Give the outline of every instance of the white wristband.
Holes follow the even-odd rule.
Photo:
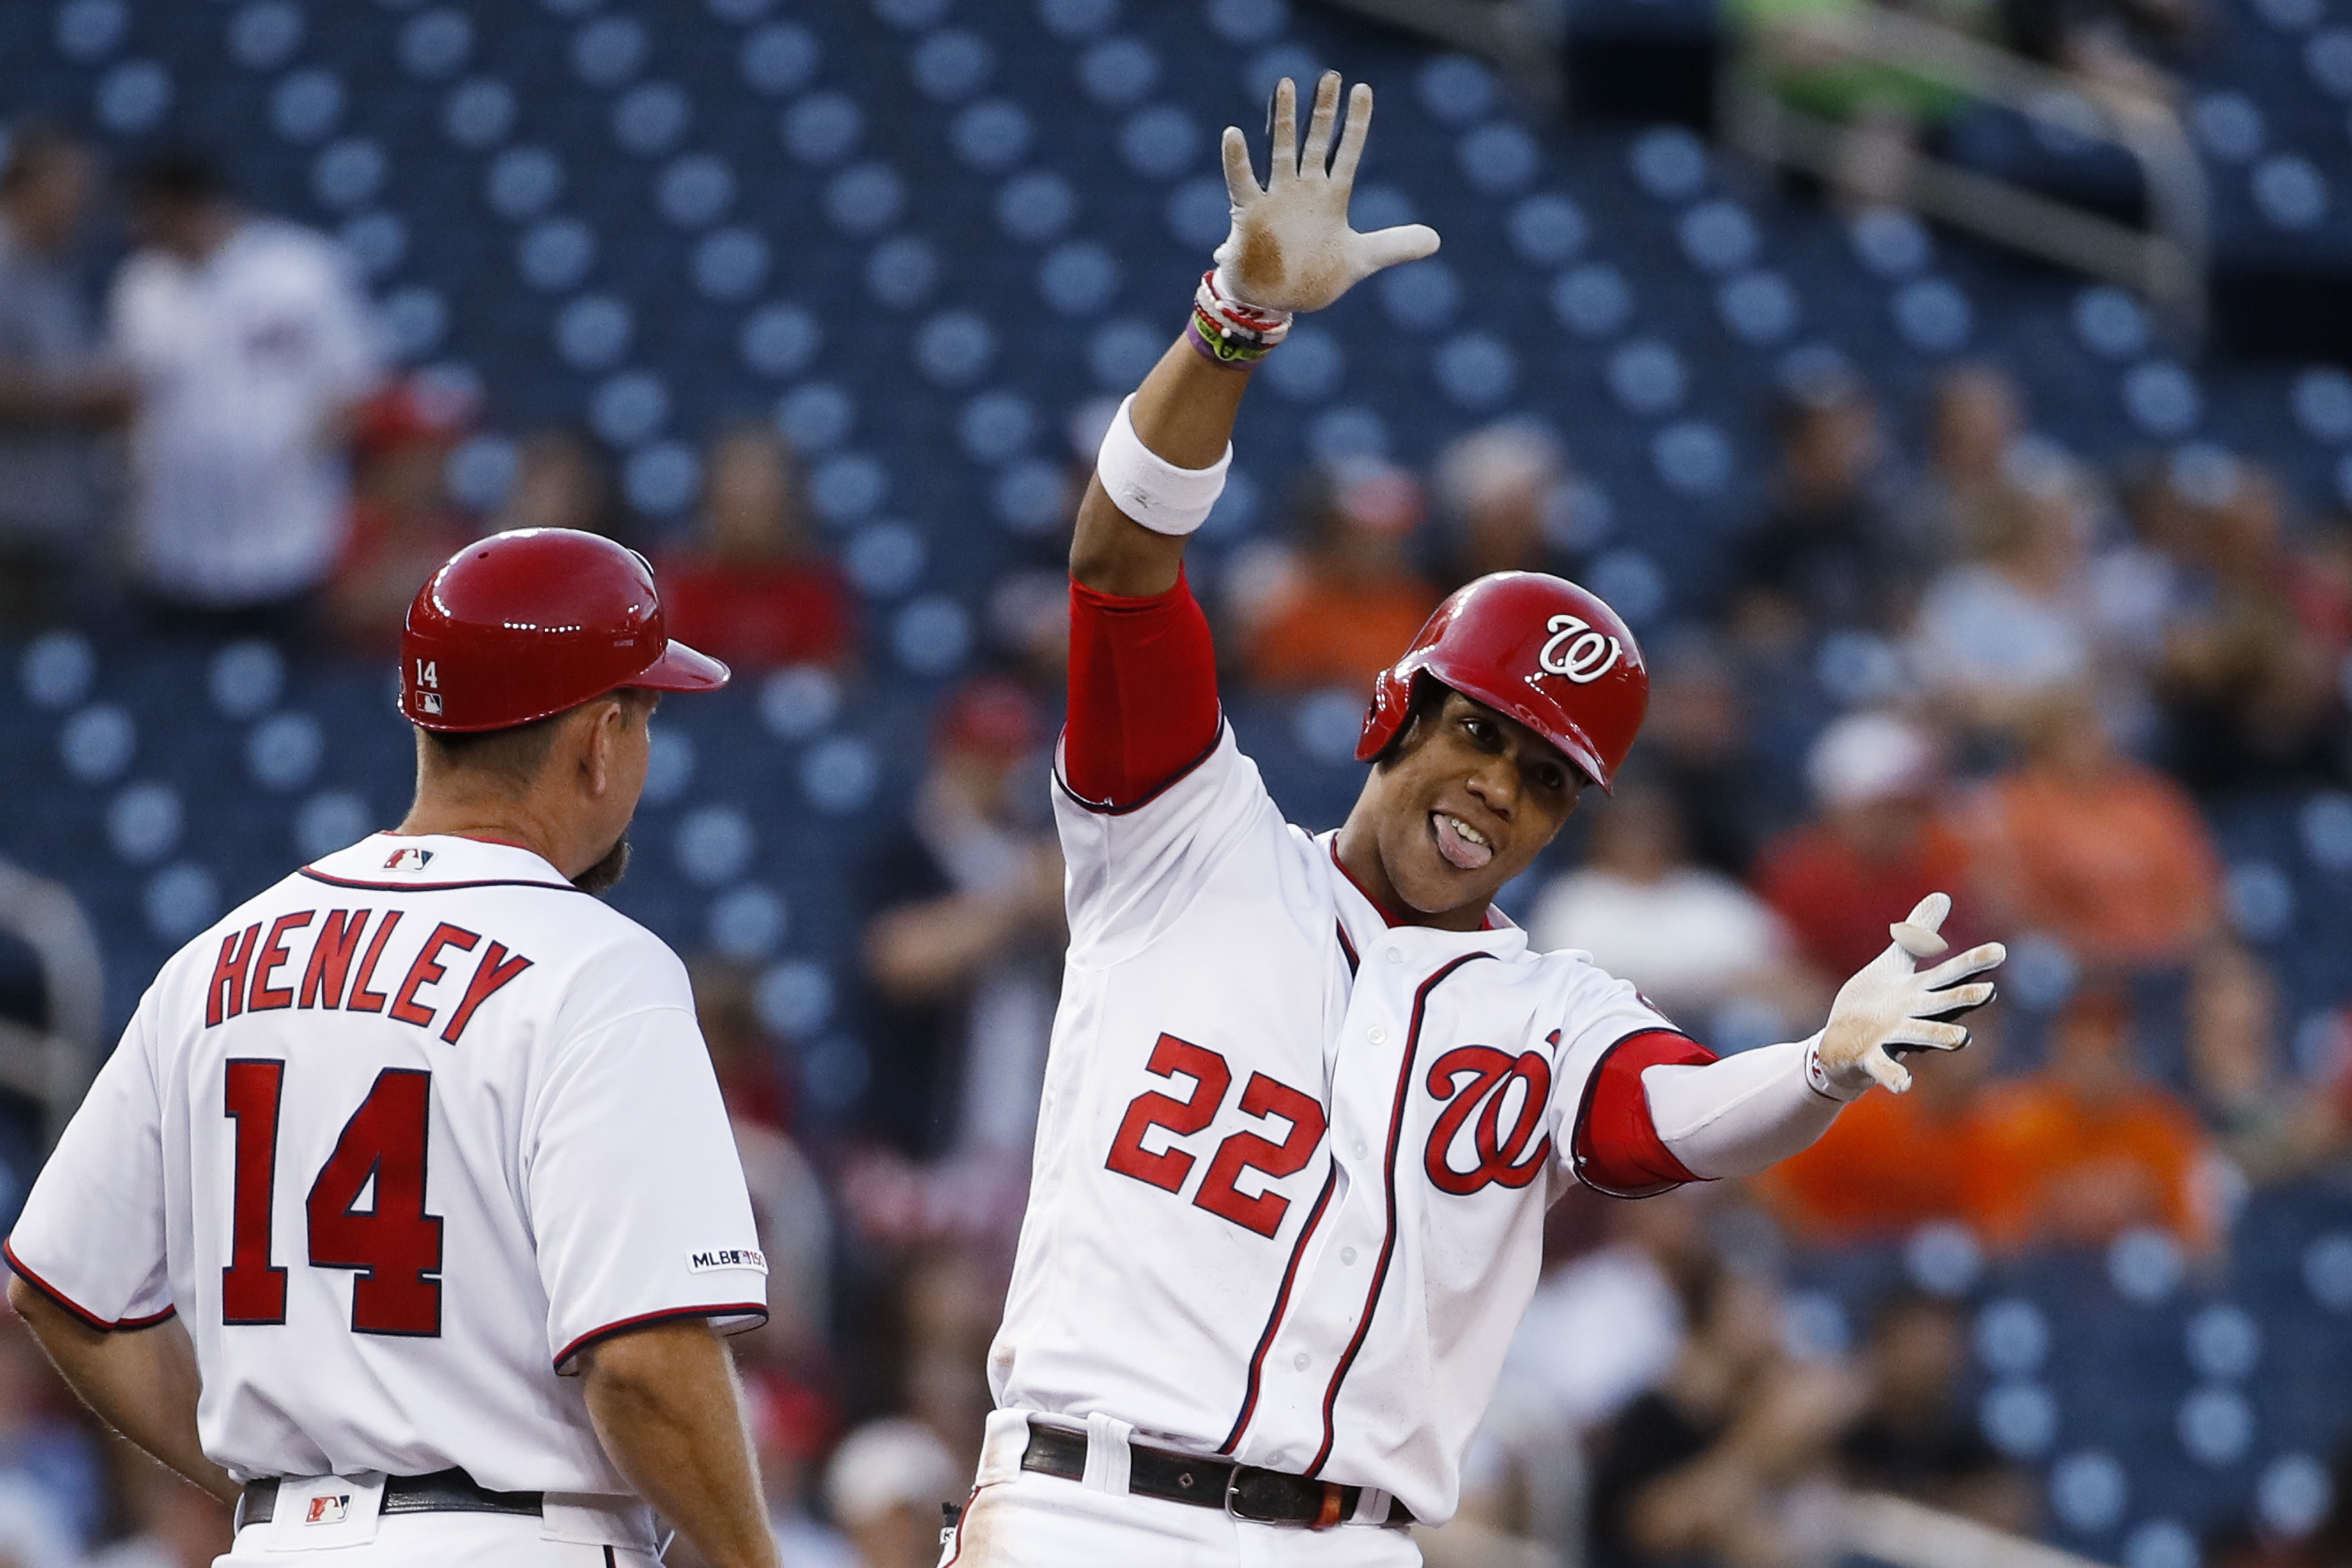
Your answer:
[[[1097,472],[1108,496],[1124,515],[1143,527],[1165,535],[1181,537],[1195,531],[1206,519],[1222,492],[1232,458],[1231,444],[1213,467],[1195,470],[1176,467],[1149,449],[1135,431],[1130,416],[1134,396],[1129,395],[1108,427],[1097,455]]]

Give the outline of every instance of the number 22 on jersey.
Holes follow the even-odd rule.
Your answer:
[[[311,1267],[354,1271],[351,1327],[358,1333],[436,1338],[440,1332],[442,1219],[425,1213],[431,1073],[421,1069],[386,1068],[380,1073],[312,1182],[306,1205],[309,1259]],[[278,1059],[234,1058],[226,1063],[224,1111],[236,1124],[230,1262],[222,1276],[223,1321],[229,1325],[282,1324],[286,1320],[288,1269],[270,1261],[278,1126],[286,1063]],[[373,1181],[370,1207],[357,1206]]]
[[[1324,1110],[1316,1099],[1260,1073],[1252,1073],[1238,1104],[1245,1116],[1280,1118],[1289,1128],[1280,1143],[1254,1132],[1235,1131],[1220,1143],[1193,1202],[1197,1206],[1261,1236],[1274,1237],[1290,1204],[1270,1190],[1253,1196],[1241,1192],[1237,1180],[1247,1170],[1278,1180],[1295,1174],[1308,1163],[1327,1128]],[[1194,1156],[1175,1146],[1156,1153],[1144,1148],[1145,1134],[1159,1127],[1181,1138],[1201,1132],[1215,1119],[1232,1082],[1232,1069],[1221,1054],[1163,1032],[1156,1041],[1146,1066],[1151,1076],[1171,1079],[1181,1075],[1194,1079],[1192,1096],[1182,1100],[1153,1090],[1139,1095],[1128,1108],[1106,1163],[1107,1168],[1171,1193],[1180,1193],[1194,1164]]]

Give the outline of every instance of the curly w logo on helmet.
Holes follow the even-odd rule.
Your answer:
[[[1589,621],[1572,614],[1559,614],[1549,617],[1545,629],[1552,634],[1543,646],[1538,659],[1539,668],[1579,684],[1591,683],[1614,668],[1623,650],[1620,640],[1593,627]]]

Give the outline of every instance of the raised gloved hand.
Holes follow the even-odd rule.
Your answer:
[[[1223,157],[1233,219],[1230,234],[1215,253],[1215,287],[1225,297],[1267,311],[1310,311],[1328,306],[1364,278],[1383,268],[1433,255],[1441,243],[1435,231],[1417,223],[1360,235],[1349,226],[1348,207],[1372,110],[1372,89],[1360,82],[1350,95],[1347,124],[1335,158],[1330,155],[1339,107],[1340,76],[1327,72],[1318,83],[1302,159],[1297,133],[1295,84],[1287,78],[1280,82],[1274,99],[1270,171],[1265,188],[1257,184],[1243,132],[1229,126],[1223,135]]]
[[[1824,1081],[1816,1085],[1843,1099],[1860,1094],[1874,1080],[1897,1094],[1909,1089],[1912,1076],[1894,1055],[1898,1048],[1958,1049],[1969,1044],[1969,1032],[1954,1018],[1993,999],[1996,988],[1990,982],[1966,983],[2005,961],[2005,948],[1998,942],[1983,944],[1922,973],[1916,961],[1938,957],[1949,945],[1937,932],[1951,906],[1948,896],[1938,891],[1920,901],[1906,921],[1890,927],[1891,947],[1841,986],[1825,1026],[1814,1041],[1812,1063]]]

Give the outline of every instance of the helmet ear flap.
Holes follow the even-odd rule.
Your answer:
[[[1413,679],[1392,667],[1377,676],[1355,753],[1358,761],[1374,762],[1384,756],[1404,727],[1411,710]]]
[[[1397,759],[1424,709],[1441,706],[1449,687],[1423,668],[1417,668],[1405,674],[1392,668],[1379,678],[1372,713],[1368,716],[1364,742],[1359,745],[1358,758],[1380,768]],[[1375,718],[1380,721],[1375,738]]]

